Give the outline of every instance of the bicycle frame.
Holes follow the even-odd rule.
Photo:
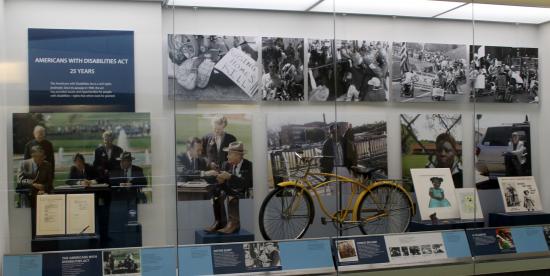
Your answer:
[[[341,223],[358,223],[359,215],[358,217],[360,199],[371,189],[379,183],[386,184],[390,184],[396,187],[398,186],[390,181],[380,181],[366,185],[363,182],[356,179],[343,176],[332,173],[310,173],[311,163],[311,159],[307,163],[307,168],[305,174],[297,180],[278,183],[277,186],[281,187],[296,186],[300,187],[302,191],[309,193],[310,197],[312,192],[323,213],[332,220]],[[334,183],[340,185],[343,183],[351,183],[351,193],[344,208],[337,211],[334,215],[329,212],[317,190],[322,187]],[[330,180],[318,183],[319,184],[314,185],[308,180],[308,176],[318,176],[329,177]],[[372,217],[366,218],[366,222],[375,220],[384,215],[382,214],[378,214]],[[409,193],[406,193],[412,207],[412,214],[416,213],[415,212]],[[346,219],[350,214],[351,211],[353,221],[346,221]]]

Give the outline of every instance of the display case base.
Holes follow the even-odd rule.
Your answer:
[[[519,213],[489,213],[489,227],[511,226],[532,225],[550,224],[550,213],[536,212],[523,212]]]
[[[209,233],[203,230],[195,230],[195,243],[198,244],[221,243],[233,242],[237,242],[254,241],[254,234],[251,233],[243,229],[235,233],[231,234]]]
[[[99,248],[99,240],[100,240],[98,235],[81,235],[77,236],[60,236],[40,237],[36,237],[31,240],[31,251],[34,252],[52,251],[73,250],[94,249]]]
[[[142,247],[142,228],[141,224],[129,224],[125,226],[125,231],[110,231],[108,234],[108,238],[105,242],[105,247],[111,248],[126,247]]]
[[[409,225],[408,231],[411,232],[429,231],[450,230],[461,229],[480,228],[484,227],[484,221],[482,220],[441,220],[438,224],[434,224],[430,221],[412,221]]]

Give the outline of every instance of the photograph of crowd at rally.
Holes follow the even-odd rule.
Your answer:
[[[261,85],[262,99],[266,101],[304,101],[304,39],[296,38],[268,37],[262,37],[262,54],[263,74],[261,80]]]
[[[468,73],[467,50],[466,45],[424,43],[402,42],[394,42],[393,47],[392,70],[392,94],[394,99],[399,102],[427,102],[450,101],[460,101],[469,90],[466,79]]]
[[[518,103],[539,103],[538,86],[538,48],[520,48],[506,47],[484,46],[470,46],[470,72],[468,76],[469,85],[471,88],[470,100],[477,102],[495,102]]]

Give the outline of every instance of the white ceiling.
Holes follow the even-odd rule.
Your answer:
[[[427,0],[168,0],[168,5],[192,7],[222,8],[243,9],[289,11],[305,11],[327,13],[338,13],[413,17],[465,20],[488,21],[533,24],[540,24],[550,21],[550,8],[480,4],[472,4],[468,0],[451,2]]]

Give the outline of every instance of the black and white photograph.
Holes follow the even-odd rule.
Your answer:
[[[420,246],[409,246],[409,251],[412,256],[418,256],[422,255]]]
[[[295,152],[300,152],[304,156],[333,156],[333,144],[337,141],[341,141],[338,146],[347,150],[342,150],[342,164],[336,165],[334,158],[322,158],[314,160],[310,172],[317,173],[331,173],[338,167],[340,175],[346,173],[347,167],[356,166],[362,166],[370,169],[372,177],[378,179],[387,178],[387,146],[386,115],[376,113],[338,113],[338,122],[335,121],[334,112],[322,113],[304,112],[298,117],[293,114],[272,112],[267,115],[268,171],[272,173],[267,177],[270,187],[280,182],[295,179],[305,173],[305,167],[296,156]],[[316,189],[320,195],[331,195],[336,191],[334,185],[329,185]],[[324,180],[311,178],[312,183],[317,183]]]
[[[394,42],[392,49],[392,100],[399,102],[433,102],[448,101],[453,102],[464,101],[470,90],[467,81],[467,76],[469,75],[468,64],[467,45],[406,42]]]
[[[531,125],[528,114],[507,112],[509,113],[479,113],[475,115],[475,134],[474,141],[476,145],[475,152],[475,171],[476,187],[482,189],[499,189],[497,177],[528,176],[532,175],[531,152]]]
[[[358,261],[358,255],[355,243],[356,242],[352,239],[348,240],[337,240],[336,242],[338,254],[338,258],[339,262],[349,262]]]
[[[352,40],[334,40],[334,50],[332,50],[332,40],[325,41],[321,40],[310,40],[308,48],[309,58],[309,90],[310,101],[345,101],[349,102],[368,101],[387,101],[389,97],[389,56],[390,46],[388,42],[380,41]],[[335,62],[335,73],[333,62]]]
[[[141,275],[141,268],[140,249],[119,249],[117,250],[111,250],[103,251],[103,275],[116,275],[137,276]]]
[[[402,255],[404,256],[408,256],[410,255],[409,250],[410,249],[406,246],[402,246],[401,249]]]
[[[334,76],[334,40],[330,39],[309,39],[307,47],[308,68],[307,76],[308,80],[308,101],[329,101],[335,99]]]
[[[432,252],[435,254],[444,254],[445,252],[443,244],[432,244]]]
[[[243,244],[243,248],[245,256],[245,264],[246,270],[256,270],[268,269],[281,268],[281,264],[280,251],[279,246],[277,242],[260,242],[256,243],[247,243]]]
[[[298,38],[268,37],[262,37],[262,46],[261,57],[263,68],[262,67],[261,89],[262,100],[267,101],[304,101],[304,38]]]
[[[401,253],[400,247],[391,247],[389,248],[390,256],[393,257],[401,257],[402,255],[402,251]],[[408,253],[408,248],[407,251]],[[407,255],[408,257],[408,254]]]
[[[244,36],[168,34],[168,82],[169,94],[173,94],[176,100],[187,101],[219,101],[223,102],[240,101],[255,101],[261,98],[260,85],[260,69],[258,63],[258,42],[256,37]]]
[[[543,210],[540,196],[534,177],[530,176],[524,177],[499,177],[498,180],[504,203],[505,211],[508,212],[526,212],[541,211]]]
[[[468,77],[469,85],[472,88],[470,96],[470,101],[481,102],[512,103],[539,103],[539,79],[538,48],[501,47],[497,46],[477,46],[470,45],[470,73]]]
[[[434,252],[432,252],[432,248],[430,244],[426,244],[428,245],[421,245],[422,255],[430,255]]]

